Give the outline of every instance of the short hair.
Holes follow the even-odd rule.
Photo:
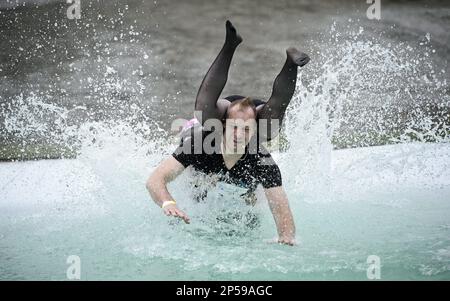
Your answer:
[[[252,99],[249,97],[244,97],[244,98],[237,100],[234,101],[229,105],[225,114],[225,118],[223,119],[227,119],[229,114],[230,109],[231,109],[236,106],[239,106],[239,111],[244,111],[248,109],[249,108],[252,110],[255,116],[255,120],[257,117],[257,112],[255,104],[254,104]]]

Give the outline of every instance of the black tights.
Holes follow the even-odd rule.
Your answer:
[[[195,111],[202,111],[201,121],[202,126],[206,120],[213,118],[220,119],[225,117],[227,107],[227,103],[218,102],[221,93],[227,81],[229,69],[233,55],[237,47],[242,41],[242,39],[231,22],[226,20],[226,37],[224,45],[216,58],[210,67],[203,80],[198,91],[195,104]],[[307,64],[309,60],[308,55],[299,51],[295,48],[291,47],[286,50],[287,58],[282,69],[274,81],[272,93],[269,99],[258,112],[257,120],[260,122],[265,119],[267,120],[267,130],[262,130],[261,137],[268,141],[275,137],[278,133],[287,107],[295,91],[297,75],[297,66],[301,67]],[[201,116],[196,116],[199,121]]]

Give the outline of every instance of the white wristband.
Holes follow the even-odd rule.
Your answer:
[[[172,204],[175,205],[176,203],[176,201],[172,200],[168,201],[164,201],[161,207],[162,208],[166,207],[167,206]]]

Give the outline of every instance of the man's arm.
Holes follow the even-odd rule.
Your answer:
[[[264,189],[267,199],[277,227],[279,238],[278,242],[290,245],[294,245],[295,233],[295,226],[292,214],[289,205],[287,196],[282,186],[277,186],[279,187],[275,187]]]
[[[172,156],[171,156],[165,160],[155,169],[146,182],[146,186],[154,202],[161,207],[165,201],[169,201],[174,200],[170,194],[167,189],[167,184],[174,179],[185,169],[183,165],[179,162]],[[174,216],[182,218],[186,223],[189,223],[189,217],[174,204],[169,204],[171,205],[166,205],[163,209],[165,214],[169,216]]]

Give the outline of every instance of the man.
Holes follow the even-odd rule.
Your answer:
[[[218,130],[217,123],[213,125],[214,130],[207,130],[208,126],[192,128],[191,134],[183,139],[180,145],[170,157],[165,160],[153,171],[146,184],[152,198],[163,210],[166,215],[173,216],[183,219],[187,223],[191,222],[189,216],[179,208],[167,189],[167,183],[173,180],[188,166],[193,166],[196,170],[209,174],[218,174],[221,180],[234,185],[246,188],[252,193],[258,184],[262,185],[275,221],[278,232],[278,243],[293,245],[295,237],[295,226],[286,194],[282,186],[281,172],[269,153],[260,144],[250,143],[255,141],[257,132],[256,127],[257,112],[253,103],[248,97],[232,102],[227,111],[226,116],[225,128]],[[196,150],[196,140],[200,142],[201,150]]]
[[[259,140],[269,141],[277,135],[287,107],[292,98],[296,86],[297,68],[305,66],[310,60],[308,55],[293,47],[286,49],[286,60],[280,72],[275,79],[271,96],[266,102],[237,95],[221,98],[220,95],[226,83],[231,62],[235,50],[243,40],[231,22],[227,20],[225,43],[203,79],[196,98],[195,107],[195,118],[189,122],[196,122],[199,126],[193,127],[174,153],[157,167],[148,180],[146,185],[154,201],[163,208],[165,215],[179,217],[189,224],[189,216],[179,209],[165,186],[189,166],[209,175],[215,174],[220,175],[221,180],[239,187],[244,187],[248,192],[242,195],[247,203],[254,203],[255,199],[253,192],[258,184],[262,185],[277,227],[280,243],[294,245],[295,227],[286,194],[283,188],[280,171],[270,155],[261,144]],[[208,146],[212,149],[201,147],[199,152],[197,146]],[[195,139],[198,133],[200,139]]]

